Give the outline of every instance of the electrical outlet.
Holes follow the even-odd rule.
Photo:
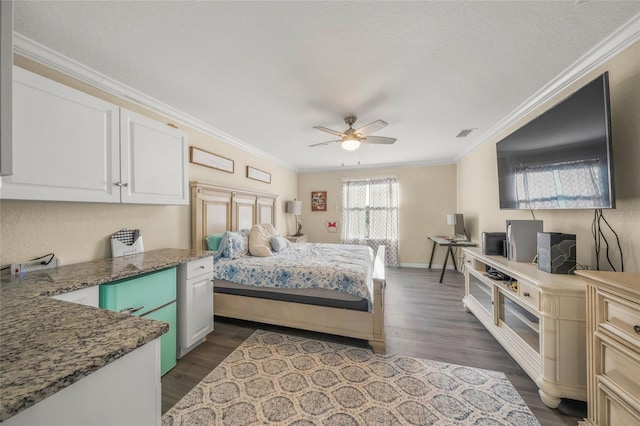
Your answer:
[[[14,275],[19,275],[23,273],[30,272],[38,270],[50,268],[57,267],[61,265],[60,259],[55,256],[47,265],[46,260],[34,260],[21,263],[13,264],[11,266],[11,273]]]

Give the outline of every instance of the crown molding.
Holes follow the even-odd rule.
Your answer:
[[[28,38],[14,31],[13,46],[14,53],[34,61],[115,96],[120,97],[159,114],[164,115],[215,138],[223,142],[255,155],[279,164],[293,171],[297,171],[296,167],[282,160],[264,152],[206,123],[137,90],[105,75],[85,65]]]
[[[596,68],[604,63],[640,39],[640,14],[637,14],[572,64],[513,111],[486,131],[473,143],[466,148],[454,161],[458,162],[466,156],[530,113],[544,104],[565,89]]]

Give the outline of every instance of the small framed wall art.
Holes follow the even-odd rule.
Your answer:
[[[190,149],[190,162],[230,173],[234,173],[234,161],[198,148],[191,146]]]
[[[311,196],[311,211],[327,211],[327,191],[312,191]]]
[[[260,181],[271,184],[271,174],[267,172],[254,168],[250,166],[247,166],[247,178],[248,178]]]

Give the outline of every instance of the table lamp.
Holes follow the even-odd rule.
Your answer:
[[[447,214],[447,225],[454,225],[454,234],[453,238],[460,238],[467,239],[466,232],[464,224],[463,214]]]
[[[294,198],[294,201],[287,201],[286,206],[286,213],[295,215],[296,221],[296,228],[297,232],[293,236],[302,236],[302,225],[299,216],[302,211],[302,201],[296,201]]]

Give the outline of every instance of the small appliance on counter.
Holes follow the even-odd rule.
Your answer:
[[[111,236],[111,241],[112,257],[118,257],[140,253],[144,252],[143,244],[143,240],[139,229],[130,230],[126,228],[123,228]]]

